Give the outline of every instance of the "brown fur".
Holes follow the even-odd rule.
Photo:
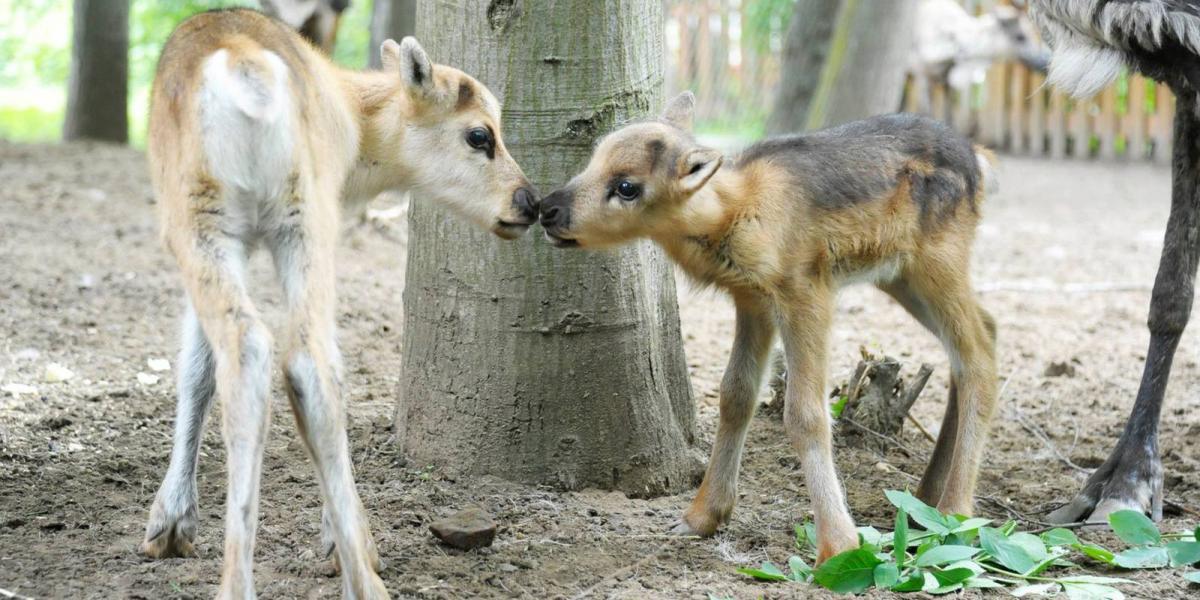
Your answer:
[[[969,281],[969,254],[984,194],[980,184],[973,195],[927,211],[913,194],[914,181],[929,187],[930,176],[965,185],[983,180],[970,147],[966,177],[950,172],[919,151],[894,153],[878,164],[850,164],[860,178],[892,182],[872,195],[833,205],[806,182],[809,174],[789,170],[783,151],[725,166],[719,154],[697,145],[689,133],[691,100],[690,93],[673,101],[660,122],[639,123],[613,133],[599,144],[587,168],[565,187],[542,200],[542,222],[551,241],[560,246],[605,247],[643,236],[655,240],[694,280],[729,291],[737,308],[736,340],[721,388],[721,416],[710,465],[697,495],[676,531],[710,536],[730,516],[735,500],[740,453],[776,329],[782,334],[789,365],[784,424],[801,457],[816,516],[820,561],[858,544],[833,465],[829,416],[824,396],[828,337],[837,288],[861,278],[875,283],[897,299],[944,342],[952,356],[954,387],[937,447],[919,489],[919,496],[945,512],[970,514],[978,463],[995,399],[994,321],[975,301]],[[643,193],[633,201],[623,200],[615,190],[622,179],[640,185]],[[957,141],[941,139],[953,150]]]

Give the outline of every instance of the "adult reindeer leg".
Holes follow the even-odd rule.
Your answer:
[[[1131,415],[1117,444],[1108,458],[1090,477],[1084,487],[1072,501],[1049,515],[1049,521],[1063,523],[1084,520],[1104,522],[1110,513],[1127,508],[1149,512],[1156,521],[1162,517],[1162,470],[1158,447],[1158,424],[1173,357],[1191,312],[1200,248],[1200,117],[1195,93],[1178,88],[1174,138],[1172,206],[1166,230],[1163,249],[1152,295],[1148,324],[1151,336],[1141,383]]]

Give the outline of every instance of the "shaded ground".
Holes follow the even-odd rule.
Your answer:
[[[214,425],[202,444],[200,559],[149,561],[136,554],[148,507],[166,466],[173,407],[173,375],[151,371],[148,359],[174,357],[180,292],[173,265],[160,247],[143,157],[135,151],[93,145],[19,146],[0,144],[0,382],[33,384],[36,394],[0,394],[0,589],[41,598],[208,598],[219,580],[224,484],[223,448]],[[560,493],[489,481],[448,481],[434,469],[406,464],[387,442],[399,363],[403,244],[371,227],[357,227],[347,236],[339,257],[342,337],[357,479],[388,569],[384,576],[394,597],[705,598],[709,592],[741,599],[821,596],[814,587],[758,585],[733,572],[735,567],[768,559],[783,562],[791,551],[791,527],[809,511],[798,466],[777,422],[755,418],[742,478],[742,500],[731,525],[713,541],[662,538],[691,494],[642,501],[597,491]],[[1006,157],[1000,195],[989,201],[977,249],[975,273],[986,306],[999,320],[1001,371],[1008,380],[981,477],[979,513],[1004,519],[1007,507],[1026,513],[1064,501],[1084,477],[1057,458],[1056,451],[1087,468],[1099,464],[1122,424],[1136,390],[1148,336],[1143,325],[1169,199],[1168,171],[1139,165],[1055,163]],[[337,598],[340,586],[327,561],[317,559],[320,497],[279,386],[265,467],[256,573],[260,598]],[[860,344],[910,363],[930,362],[938,368],[914,414],[932,430],[938,425],[946,391],[946,363],[938,344],[886,297],[872,289],[856,288],[842,294],[835,334],[831,383],[851,374]],[[1167,499],[1200,512],[1200,342],[1192,329],[1181,345],[1164,415],[1163,440]],[[712,440],[718,383],[732,336],[732,310],[722,297],[681,287],[680,302],[703,439]],[[914,455],[839,449],[838,460],[857,521],[887,529],[892,512],[880,490],[914,485],[932,444],[907,429],[903,441]],[[425,530],[429,521],[470,504],[481,504],[496,516],[502,527],[494,548],[465,554],[436,544]],[[1125,591],[1132,597],[1180,598],[1195,594],[1175,571],[1137,573]],[[75,378],[54,385],[41,380],[51,361],[75,371]],[[1048,377],[1043,374],[1050,362],[1070,362],[1074,376]],[[1020,426],[1018,416],[1046,430],[1053,450]],[[268,294],[259,303],[278,324],[278,298]],[[1177,512],[1164,526],[1177,529],[1197,519]],[[260,281],[271,279],[262,255],[251,272]],[[157,383],[138,382],[138,372],[161,377]]]

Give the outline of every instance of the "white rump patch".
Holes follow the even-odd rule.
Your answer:
[[[985,191],[990,194],[998,193],[999,189],[999,180],[997,172],[994,166],[988,158],[983,153],[976,153],[977,162],[983,179]]]
[[[204,83],[200,99],[200,116],[205,153],[212,176],[223,184],[260,199],[274,198],[282,194],[289,176],[293,169],[292,111],[287,67],[276,53],[263,50],[261,64],[266,64],[269,74],[252,68],[230,67],[228,51],[223,49],[214,53],[205,61],[203,69]]]

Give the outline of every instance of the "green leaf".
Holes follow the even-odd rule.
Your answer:
[[[895,523],[895,529],[893,535],[893,552],[898,568],[903,568],[906,560],[906,552],[908,536],[908,521],[907,512],[902,508],[898,508]]]
[[[794,555],[789,558],[788,563],[791,574],[791,579],[795,581],[806,581],[812,572],[812,568],[800,557]]]
[[[952,545],[935,546],[918,557],[915,565],[925,567],[943,565],[971,558],[981,550],[975,547]]]
[[[1138,569],[1166,567],[1170,562],[1166,547],[1143,547],[1128,549],[1114,556],[1115,565],[1128,569]]]
[[[880,589],[888,589],[895,585],[899,582],[900,575],[898,567],[892,563],[883,563],[876,566],[873,571],[874,585]]]
[[[950,533],[962,533],[972,531],[991,523],[991,519],[977,518],[968,518],[952,529]]]
[[[975,576],[975,572],[970,569],[964,568],[958,568],[956,569],[938,570],[932,571],[933,576],[937,579],[941,586],[946,586],[958,584],[970,578]]]
[[[927,529],[942,535],[950,534],[950,529],[945,518],[934,508],[927,505],[908,492],[904,492],[893,490],[886,490],[885,494],[890,502],[899,508],[905,510],[912,519]]]
[[[992,528],[980,528],[980,542],[985,552],[1003,566],[1016,573],[1025,573],[1036,566],[1036,562],[1027,553],[1023,547],[1009,540],[1000,530]]]
[[[1002,584],[990,578],[984,577],[972,577],[963,581],[963,587],[969,589],[974,588],[978,589],[989,588],[1000,588],[1004,587]]]
[[[1123,600],[1125,597],[1123,593],[1116,589],[1105,585],[1086,583],[1062,583],[1063,587],[1069,600]]]
[[[1114,559],[1115,555],[1110,551],[1098,545],[1086,544],[1073,544],[1072,547],[1092,559],[1105,564],[1111,565],[1115,564]]]
[[[1061,551],[1048,556],[1037,563],[1031,569],[1025,572],[1021,574],[1028,577],[1037,575],[1044,571],[1056,562],[1062,555]]]
[[[1123,541],[1131,545],[1158,544],[1161,540],[1161,534],[1153,522],[1140,511],[1132,510],[1121,510],[1112,513],[1108,516],[1108,520],[1116,535]]]
[[[1075,575],[1058,578],[1057,581],[1069,583],[1085,583],[1106,584],[1129,583],[1134,583],[1133,580],[1123,578],[1083,575]]]
[[[934,573],[928,572],[923,573],[923,584],[921,590],[927,593],[935,595],[949,593],[961,589],[962,585],[960,583],[946,584],[942,584],[938,577]]]
[[[1050,546],[1071,545],[1079,544],[1078,538],[1071,530],[1063,528],[1055,528],[1043,533],[1041,537],[1044,543]]]
[[[787,581],[789,578],[777,567],[770,562],[764,562],[759,569],[751,568],[741,568],[737,569],[738,573],[750,576],[757,580],[766,581]]]
[[[848,401],[848,396],[842,395],[830,404],[830,411],[833,419],[839,419]]]
[[[872,585],[874,581],[874,570],[875,566],[882,563],[871,551],[860,548],[839,554],[829,559],[822,564],[813,572],[814,580],[823,587],[839,593],[860,593]]]
[[[1192,572],[1184,574],[1184,578],[1188,581],[1193,583],[1200,584],[1200,571],[1195,571],[1197,572]]]
[[[1200,542],[1180,541],[1167,543],[1166,546],[1170,561],[1170,566],[1174,567],[1185,566],[1200,562]]]
[[[1025,550],[1029,557],[1036,561],[1041,561],[1048,557],[1048,554],[1045,543],[1038,537],[1029,533],[1021,532],[1016,532],[1009,535],[1009,540],[1020,547]]]
[[[1060,584],[1054,583],[1044,583],[1040,584],[1034,584],[1021,586],[1010,590],[1010,594],[1015,597],[1023,597],[1031,595],[1050,595],[1057,592]]]
[[[922,571],[918,570],[912,573],[909,578],[892,587],[890,590],[903,593],[920,591],[924,583],[924,576]]]
[[[859,527],[857,530],[861,543],[865,543],[877,547],[880,545],[880,541],[882,537],[881,533],[873,527],[869,526]]]

